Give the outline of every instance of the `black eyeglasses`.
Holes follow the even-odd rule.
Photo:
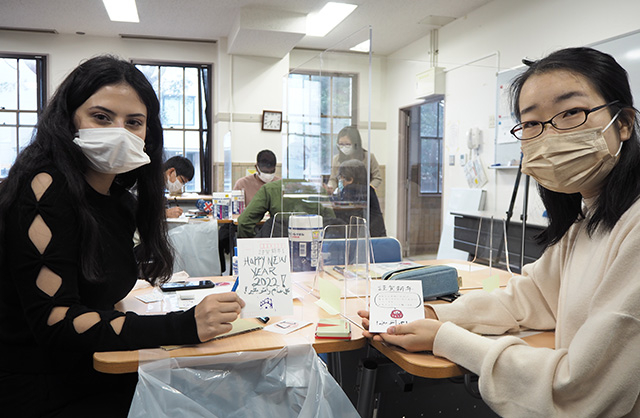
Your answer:
[[[568,130],[573,129],[582,125],[586,122],[589,114],[619,102],[617,99],[615,101],[589,109],[575,108],[563,111],[555,115],[550,119],[544,122],[538,121],[528,121],[517,124],[511,129],[510,133],[519,140],[527,140],[535,138],[541,135],[544,131],[545,125],[550,124],[556,129],[561,130]]]

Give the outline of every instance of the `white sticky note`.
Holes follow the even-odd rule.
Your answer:
[[[369,331],[375,333],[382,332],[386,332],[390,326],[405,324],[420,319],[424,319],[424,308],[423,303],[422,282],[415,280],[390,280],[392,281],[371,280],[370,322]]]
[[[291,271],[289,253],[289,243],[287,238],[279,238],[261,239],[253,238],[251,239],[238,239],[238,256],[239,284],[237,290],[238,295],[245,301],[246,305],[242,312],[241,317],[277,316],[293,315],[293,307]]]

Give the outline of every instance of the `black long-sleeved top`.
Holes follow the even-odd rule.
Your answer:
[[[334,201],[335,205],[341,203],[356,206],[360,206],[364,205],[364,207],[357,208],[334,206],[334,210],[337,217],[341,219],[348,224],[351,216],[365,217],[365,213],[367,197],[367,186],[355,184],[349,184],[340,192]],[[378,198],[374,188],[369,186],[370,195],[369,216],[369,228],[371,237],[382,237],[386,236],[386,229]]]
[[[17,199],[7,214],[5,233],[1,240],[5,250],[0,270],[0,372],[17,373],[56,373],[77,366],[79,359],[84,359],[83,364],[88,365],[93,352],[147,348],[168,344],[190,344],[199,342],[193,311],[163,315],[141,316],[131,312],[124,313],[114,310],[114,304],[127,295],[136,282],[137,272],[133,251],[133,236],[135,229],[135,199],[128,191],[114,184],[108,196],[102,195],[86,184],[86,199],[98,224],[98,233],[92,239],[97,240],[99,247],[100,283],[91,283],[82,275],[80,267],[81,249],[81,232],[78,220],[79,214],[73,204],[65,179],[55,168],[49,167],[32,174],[49,173],[52,181],[38,201],[29,181],[22,185]],[[39,214],[52,235],[42,255],[28,232]],[[98,312],[100,321],[81,334],[74,328],[73,319],[88,312]],[[48,281],[56,290],[51,297],[38,282],[38,276],[45,267],[60,277],[60,281]],[[63,319],[50,326],[47,322],[54,307],[69,307]],[[112,327],[111,320],[125,315],[121,332],[117,335]]]

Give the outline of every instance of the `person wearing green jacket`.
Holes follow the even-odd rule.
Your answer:
[[[238,238],[251,238],[256,236],[255,226],[263,219],[264,215],[268,212],[273,219],[278,212],[303,212],[309,214],[317,214],[322,215],[325,222],[329,219],[336,218],[332,208],[330,202],[323,202],[317,199],[309,199],[307,193],[296,196],[294,191],[285,194],[283,190],[283,182],[286,184],[299,184],[301,180],[285,180],[281,179],[266,184],[260,188],[238,219]]]

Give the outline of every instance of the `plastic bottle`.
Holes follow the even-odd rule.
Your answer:
[[[234,254],[232,258],[232,274],[234,279],[238,278],[239,273],[238,260],[238,256],[237,247],[234,247]]]

